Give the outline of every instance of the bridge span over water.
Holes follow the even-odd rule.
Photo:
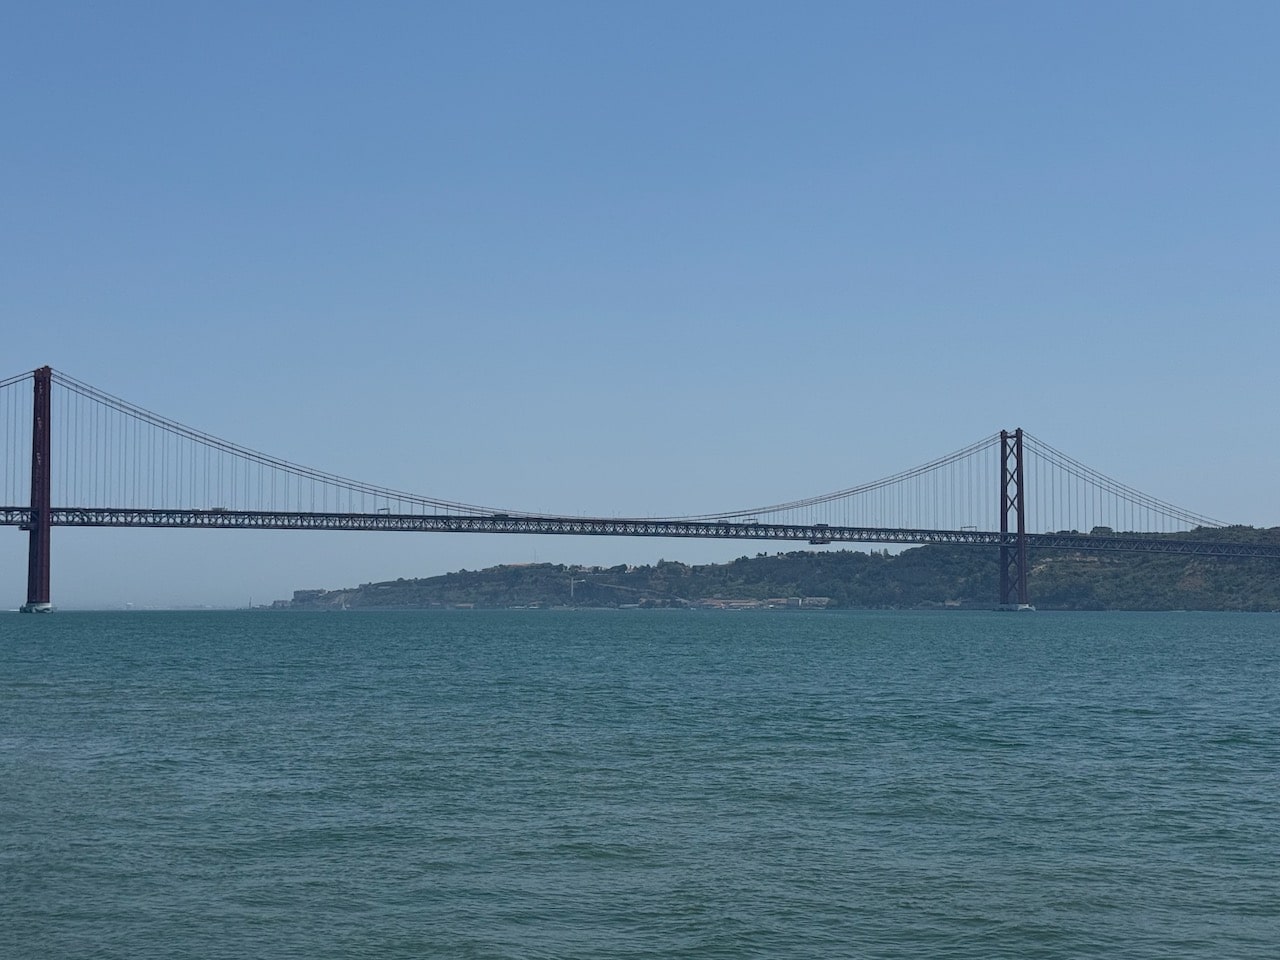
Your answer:
[[[683,516],[614,518],[556,515],[482,506],[357,481],[266,455],[169,420],[47,367],[0,381],[0,423],[5,430],[5,467],[0,482],[0,525],[15,526],[29,533],[27,612],[51,610],[50,558],[53,527],[181,528],[617,536],[799,542],[807,543],[958,544],[999,550],[1001,607],[1027,607],[1028,549],[1039,548],[1105,552],[1155,553],[1280,560],[1280,546],[1205,537],[1205,529],[1226,525],[1136,490],[1086,466],[1022,430],[1002,430],[947,455],[881,479],[793,501]],[[30,451],[30,472],[18,468]]]

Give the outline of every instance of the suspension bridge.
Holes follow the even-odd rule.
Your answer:
[[[46,366],[0,381],[0,425],[5,431],[4,459],[0,466],[0,523],[29,533],[27,612],[51,611],[51,530],[56,527],[211,528],[533,534],[794,541],[810,543],[963,544],[999,550],[1001,608],[1028,608],[1028,550],[1038,548],[1280,559],[1280,546],[1205,537],[1205,531],[1226,525],[1141,492],[1088,467],[1019,428],[999,432],[922,465],[873,481],[800,500],[681,516],[618,518],[557,515],[483,506],[387,488],[314,469],[254,451],[155,414]]]

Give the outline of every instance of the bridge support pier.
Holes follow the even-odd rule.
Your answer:
[[[1028,600],[1027,579],[1026,520],[1023,457],[1023,430],[1019,427],[1012,433],[1001,430],[1001,489],[1000,530],[1001,536],[1000,559],[1000,610],[1033,610]],[[1009,521],[1011,511],[1015,518],[1016,537],[1010,536]]]
[[[31,521],[29,529],[28,600],[20,609],[27,613],[46,613],[52,610],[50,594],[51,490],[51,368],[46,366],[34,371],[34,397],[31,487]]]

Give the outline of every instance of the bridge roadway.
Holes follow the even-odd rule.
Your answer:
[[[175,528],[378,531],[609,536],[817,542],[915,544],[1016,545],[1017,533],[969,530],[941,530],[661,519],[623,519],[514,515],[475,515],[249,511],[225,510],[55,507],[51,511],[51,525],[67,527]],[[1027,547],[1100,552],[1130,552],[1269,559],[1280,560],[1280,545],[1181,539],[1162,534],[1094,535],[1074,533],[1026,534]],[[0,525],[29,528],[33,511],[28,507],[0,507]]]

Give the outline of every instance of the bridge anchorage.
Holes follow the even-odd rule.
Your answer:
[[[1019,429],[1004,430],[923,465],[869,483],[795,501],[696,515],[618,518],[542,514],[462,503],[352,480],[260,453],[169,420],[45,366],[0,382],[0,425],[5,431],[5,455],[0,468],[0,525],[16,526],[29,534],[27,612],[51,611],[51,531],[54,526],[435,532],[683,538],[810,543],[952,544],[993,548],[999,552],[999,609],[1029,610],[1028,551],[1039,548],[1100,552],[1177,553],[1211,557],[1280,558],[1280,546],[1181,536],[1180,532],[1223,525],[1114,481]],[[29,475],[19,468],[28,442],[31,454]]]

